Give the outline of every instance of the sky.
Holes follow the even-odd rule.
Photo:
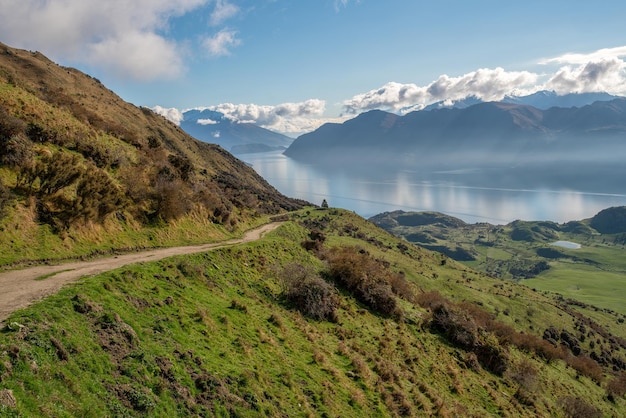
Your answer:
[[[208,109],[220,111],[232,119],[252,123],[293,136],[315,129],[323,123],[342,121],[364,111],[379,109],[402,114],[435,102],[456,100],[473,95],[485,100],[499,100],[505,95],[526,95],[543,89],[562,93],[600,91],[626,96],[626,3],[622,0],[585,1],[573,0],[528,0],[517,2],[494,0],[87,0],[0,0],[0,42],[18,48],[39,51],[61,65],[75,67],[97,78],[125,100],[137,105],[149,107],[179,123],[185,109]]]

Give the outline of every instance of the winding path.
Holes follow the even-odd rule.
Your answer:
[[[45,265],[10,271],[0,273],[0,322],[7,318],[11,313],[57,292],[66,284],[86,276],[91,276],[127,265],[147,261],[156,261],[171,256],[204,252],[260,239],[264,234],[277,228],[282,223],[274,222],[246,232],[242,238],[201,245],[163,248],[81,262],[73,262],[54,265]]]

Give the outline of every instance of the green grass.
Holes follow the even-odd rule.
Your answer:
[[[596,268],[573,263],[555,262],[551,269],[535,278],[524,280],[524,284],[541,290],[559,293],[566,297],[576,299],[595,306],[611,309],[626,316],[626,301],[624,300],[625,280],[624,274],[600,271]]]
[[[257,242],[205,253],[130,266],[80,281],[39,303],[12,315],[0,335],[0,389],[11,389],[18,403],[17,410],[6,410],[13,416],[247,416],[343,416],[347,417],[412,415],[477,416],[563,416],[558,400],[569,395],[579,395],[611,417],[626,413],[626,401],[607,402],[602,388],[558,361],[549,363],[509,346],[510,370],[527,360],[538,373],[533,389],[533,406],[520,404],[516,398],[518,386],[510,375],[498,377],[482,369],[473,370],[464,363],[466,353],[427,328],[429,312],[401,299],[406,321],[379,316],[341,291],[338,323],[319,322],[306,319],[283,302],[276,271],[294,261],[323,272],[325,264],[299,245],[310,233],[300,222],[323,225],[327,248],[355,245],[388,262],[389,268],[404,272],[417,291],[437,290],[451,299],[478,302],[517,329],[539,334],[550,325],[572,330],[573,320],[554,299],[516,284],[487,277],[440,255],[410,245],[402,254],[397,246],[402,242],[347,211],[301,211],[294,219]],[[598,316],[597,321],[615,318]]]
[[[475,260],[462,262],[467,266],[500,278],[518,280],[523,284],[535,289],[561,294],[565,297],[576,299],[603,309],[610,309],[626,316],[626,305],[621,295],[626,294],[626,259],[623,245],[619,243],[619,236],[599,234],[590,228],[580,228],[580,233],[566,232],[565,228],[558,230],[558,224],[549,229],[540,222],[523,222],[519,221],[508,225],[495,226],[481,224],[453,226],[443,226],[432,224],[417,227],[397,226],[387,227],[390,231],[399,236],[408,237],[417,233],[425,234],[436,241],[432,244],[451,249],[461,247],[474,254]],[[558,239],[582,244],[581,249],[570,249],[553,246],[549,244]],[[542,262],[548,263],[551,269],[539,272],[532,271],[532,267]],[[513,240],[514,230],[526,232],[529,240]],[[559,258],[550,258],[539,255],[545,249],[560,253]],[[385,225],[395,225],[388,218]]]

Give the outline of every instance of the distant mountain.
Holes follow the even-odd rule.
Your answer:
[[[209,110],[194,110],[183,112],[184,120],[180,123],[181,128],[194,137],[205,142],[218,144],[229,151],[237,153],[263,152],[273,150],[281,150],[286,148],[292,143],[293,139],[284,135],[274,132],[251,123],[242,123],[227,117],[222,113]]]
[[[554,107],[580,107],[591,104],[597,101],[611,101],[620,97],[603,92],[591,93],[575,93],[560,95],[553,91],[547,91],[543,90],[527,96],[506,96],[499,102],[533,106],[533,107],[544,110]],[[454,108],[463,109],[476,104],[485,102],[476,96],[470,96],[456,101],[441,101],[427,106],[422,110],[432,110],[446,108]]]
[[[609,101],[621,98],[604,92],[590,93],[574,93],[563,95],[558,95],[553,91],[541,91],[527,96],[506,96],[502,101],[506,103],[512,103],[532,106],[544,110],[554,107],[561,107],[565,108],[574,107],[581,107],[592,104],[598,101]]]
[[[377,162],[386,159],[396,164],[453,164],[457,162],[467,166],[473,163],[496,162],[507,164],[512,162],[575,158],[582,159],[593,157],[615,158],[626,149],[626,99],[619,98],[609,101],[602,101],[580,107],[539,109],[533,106],[501,102],[479,103],[463,109],[440,109],[413,112],[401,116],[377,110],[364,113],[341,124],[327,124],[310,133],[299,136],[285,152],[287,156],[304,161],[315,162],[344,163],[350,160],[365,162]]]

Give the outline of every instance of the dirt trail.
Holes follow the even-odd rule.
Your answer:
[[[45,265],[28,268],[21,270],[9,271],[0,273],[0,322],[7,318],[11,313],[57,292],[64,285],[85,276],[91,276],[127,265],[147,261],[155,261],[171,256],[209,251],[237,244],[246,243],[260,239],[264,234],[277,228],[281,223],[270,223],[245,233],[242,238],[201,245],[176,247],[157,249],[81,262],[74,262],[55,265]]]

